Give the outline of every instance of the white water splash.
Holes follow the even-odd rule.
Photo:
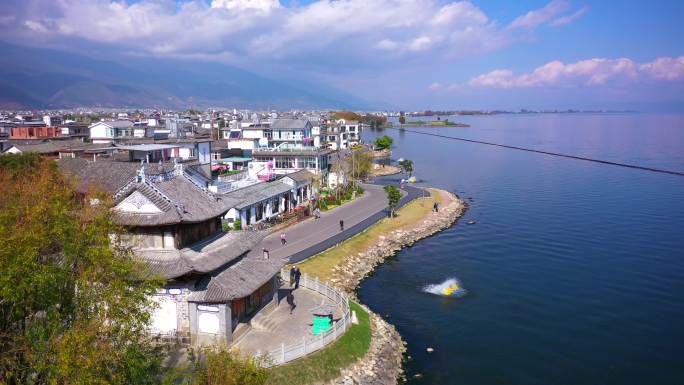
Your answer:
[[[459,297],[464,296],[467,290],[463,289],[459,280],[455,278],[450,278],[439,284],[432,284],[426,285],[423,289],[424,292],[442,296],[446,296],[445,295],[443,290],[453,285],[457,285],[460,289],[454,292],[451,296],[455,297]]]

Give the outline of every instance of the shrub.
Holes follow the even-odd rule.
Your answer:
[[[358,195],[362,195],[365,191],[361,186],[357,186],[356,191]]]
[[[242,226],[241,221],[242,220],[238,219],[234,221],[234,225],[233,226],[234,230],[242,230]]]
[[[230,351],[224,346],[203,347],[198,353],[191,349],[188,353],[188,362],[171,370],[164,379],[163,385],[189,384],[196,385],[261,385],[265,384],[270,373],[253,358],[245,358],[236,353]]]
[[[393,143],[393,139],[390,137],[386,135],[384,135],[384,136],[376,138],[375,145],[375,149],[378,150],[390,149]]]
[[[223,222],[222,225],[222,230],[227,232],[231,230],[231,224],[227,222]]]

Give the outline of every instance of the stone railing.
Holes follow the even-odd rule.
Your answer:
[[[305,274],[303,274],[300,280],[300,287],[306,288],[322,295],[331,300],[336,306],[342,310],[343,317],[333,322],[332,328],[325,333],[321,333],[317,336],[304,336],[300,342],[289,345],[282,344],[280,348],[258,356],[263,366],[268,367],[281,365],[307,355],[323,348],[343,335],[348,330],[351,325],[351,314],[348,297],[342,292],[325,283],[320,281]],[[289,282],[289,272],[284,270],[280,273],[285,282]]]

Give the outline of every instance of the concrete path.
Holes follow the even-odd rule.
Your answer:
[[[313,291],[301,287],[293,292],[295,307],[294,311],[290,315],[290,307],[285,298],[291,288],[287,287],[279,291],[280,300],[276,309],[269,313],[267,317],[273,326],[267,330],[250,329],[234,346],[243,354],[253,355],[258,352],[265,353],[281,348],[281,344],[288,346],[302,341],[304,337],[311,337],[312,314],[309,310],[321,304],[334,304],[330,299]],[[338,308],[333,316],[335,320],[342,317],[342,310]]]
[[[271,258],[289,258],[291,262],[296,262],[314,254],[305,255],[302,252],[322,243],[332,239],[332,246],[366,228],[357,226],[377,214],[382,213],[381,217],[386,216],[387,198],[382,186],[373,184],[362,184],[365,191],[363,195],[353,201],[326,212],[321,212],[321,219],[309,219],[275,233],[268,236],[258,245],[253,248],[248,255],[252,257],[260,257],[264,248],[268,250]],[[286,234],[287,244],[283,246],[280,239],[282,233]],[[339,222],[341,218],[344,222],[345,231],[340,231]]]

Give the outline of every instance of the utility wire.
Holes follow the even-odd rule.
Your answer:
[[[548,155],[592,162],[616,166],[666,174],[680,176],[684,176],[684,172],[680,172],[631,164],[603,160],[579,156],[565,154],[522,147],[502,144],[477,140],[463,138],[427,132],[423,132],[393,127],[387,127],[393,129],[418,134],[437,137],[454,140],[499,147]]]

